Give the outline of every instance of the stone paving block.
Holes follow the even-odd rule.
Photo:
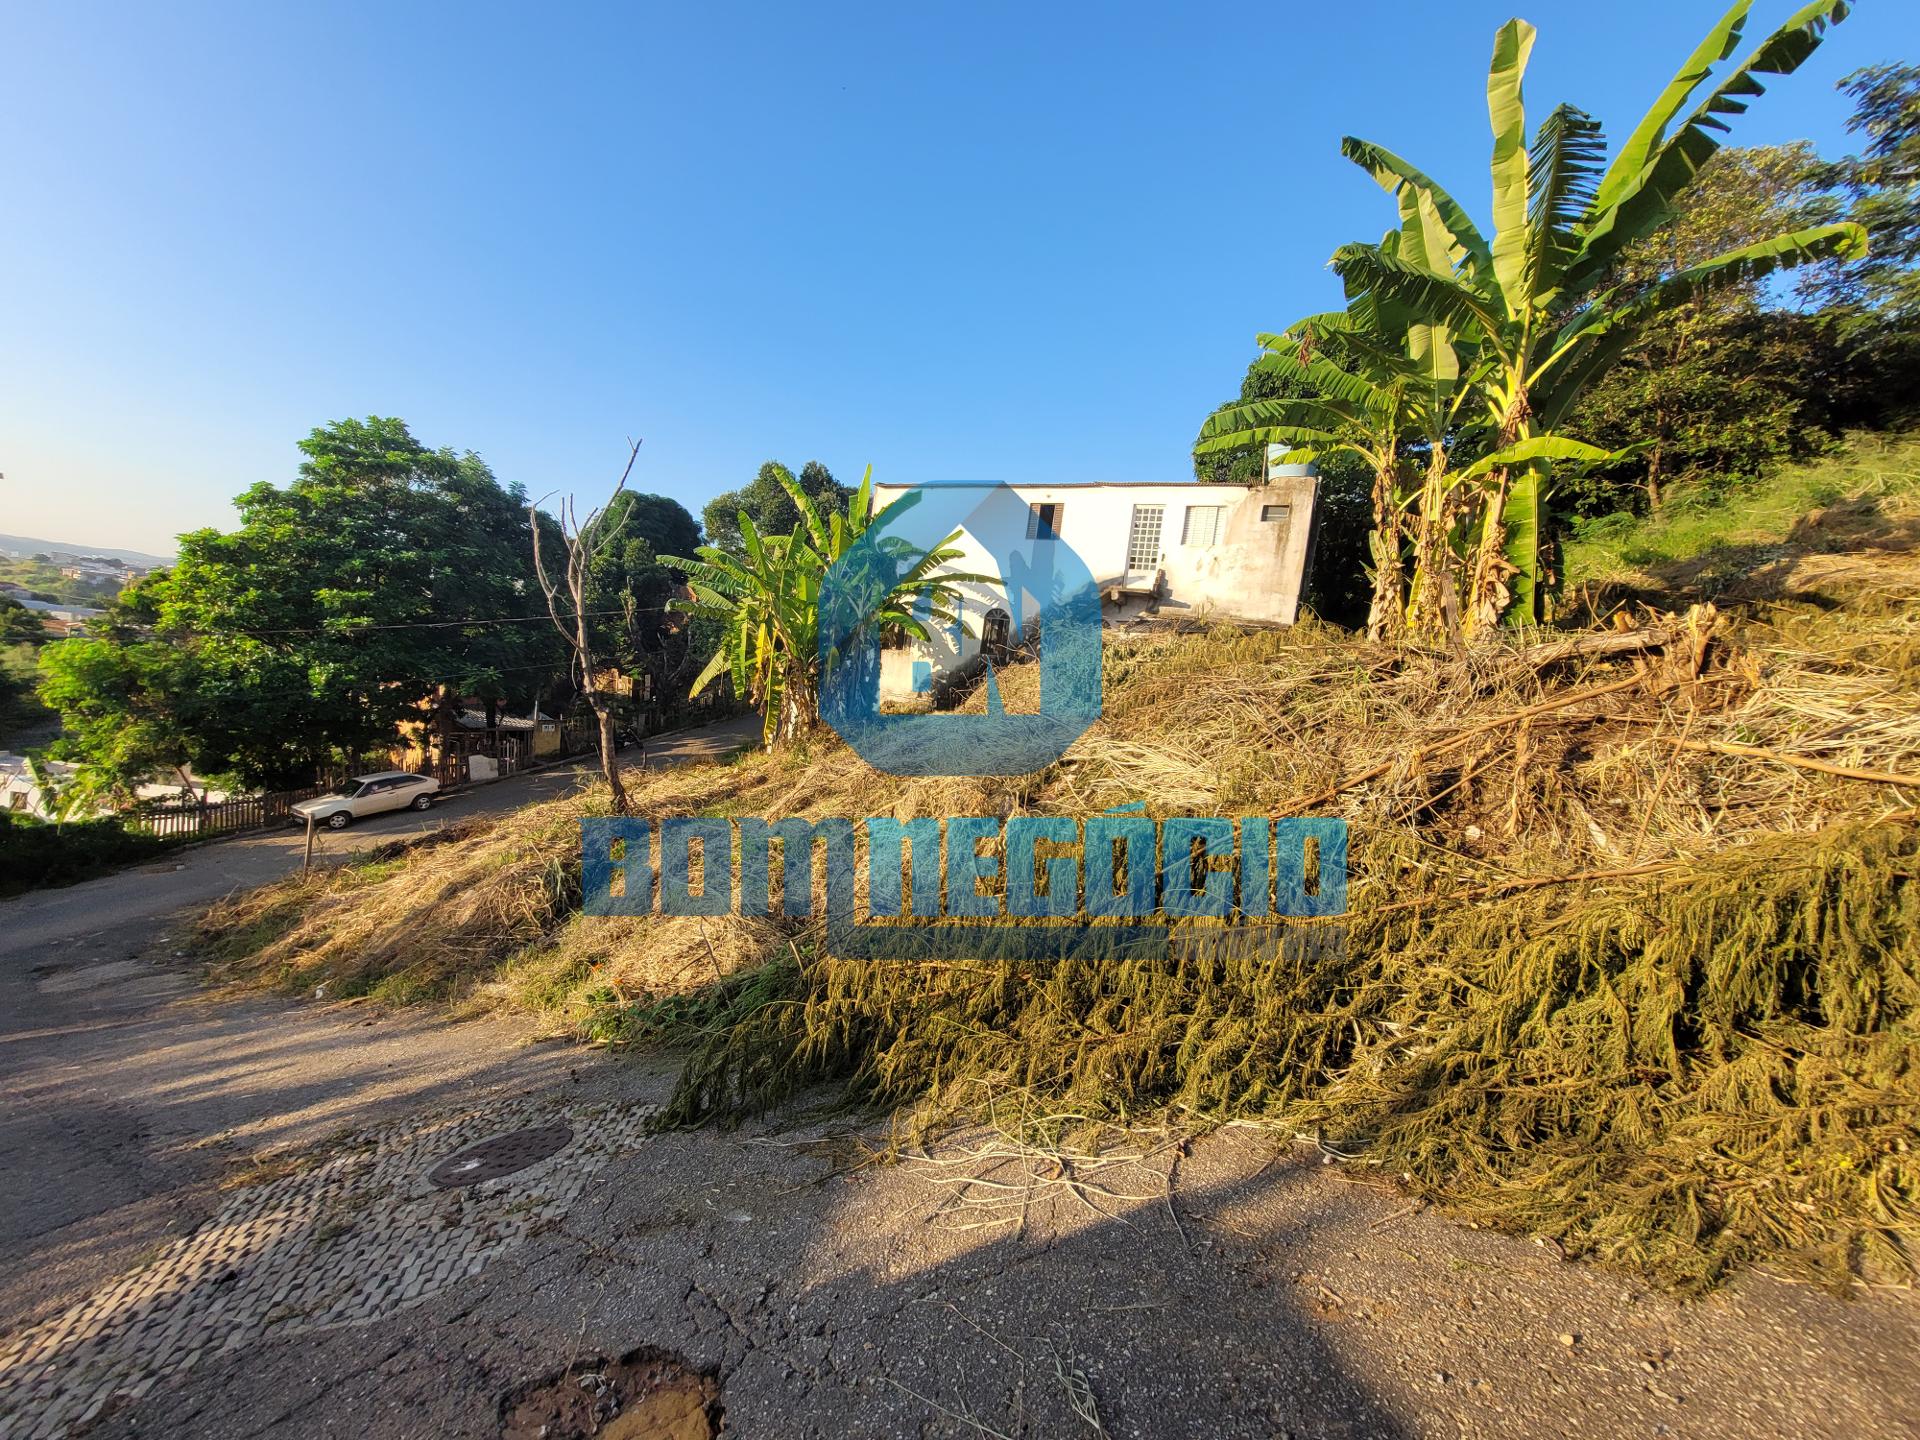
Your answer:
[[[172,1245],[159,1262],[110,1282],[85,1300],[0,1347],[0,1436],[57,1437],[90,1422],[116,1396],[137,1397],[208,1355],[242,1349],[260,1339],[380,1320],[482,1271],[487,1263],[567,1211],[606,1160],[643,1146],[654,1106],[565,1106],[524,1099],[494,1108],[451,1111],[378,1125],[329,1148],[334,1157],[232,1195],[214,1219]],[[525,1170],[450,1194],[426,1182],[427,1170],[482,1137],[564,1121],[575,1137],[563,1150]]]

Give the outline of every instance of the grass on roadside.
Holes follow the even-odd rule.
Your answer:
[[[1104,718],[1054,765],[1033,776],[893,781],[827,738],[796,752],[630,777],[640,813],[787,816],[1087,814],[1141,800],[1151,815],[1337,813],[1356,836],[1347,948],[1149,963],[1117,954],[1049,968],[834,961],[806,922],[688,917],[587,921],[579,917],[578,819],[605,811],[597,791],[534,807],[386,866],[258,891],[220,907],[203,924],[232,978],[532,1009],[583,1040],[692,1045],[673,1119],[730,1118],[804,1094],[906,1108],[926,1123],[987,1108],[1106,1124],[1165,1114],[1192,1126],[1254,1116],[1358,1156],[1480,1223],[1539,1234],[1685,1290],[1706,1289],[1740,1264],[1763,1259],[1835,1280],[1851,1273],[1912,1278],[1920,1231],[1920,790],[1836,776],[1820,766],[1920,773],[1920,557],[1902,546],[1912,502],[1892,484],[1854,500],[1845,527],[1781,523],[1771,559],[1684,619],[1624,610],[1663,643],[1623,657],[1553,657],[1523,640],[1461,658],[1385,651],[1325,628],[1149,634],[1108,647]],[[1031,667],[1002,677],[1009,709],[1036,702]],[[1683,565],[1705,554],[1669,529],[1665,555]]]
[[[1691,580],[1712,593],[1793,547],[1850,548],[1861,532],[1890,511],[1908,510],[1920,496],[1920,439],[1861,437],[1833,456],[1782,467],[1759,481],[1728,491],[1675,491],[1657,519],[1620,513],[1578,522],[1565,547],[1566,572],[1573,583]],[[1821,533],[1820,513],[1838,505],[1848,506],[1850,523]]]

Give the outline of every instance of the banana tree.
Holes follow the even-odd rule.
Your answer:
[[[745,554],[739,558],[713,546],[698,547],[695,558],[662,558],[687,574],[691,592],[690,613],[719,619],[723,638],[690,689],[695,697],[722,674],[730,676],[736,693],[764,711],[763,744],[767,749],[810,728],[818,716],[820,590],[826,573],[879,517],[868,515],[872,492],[870,466],[845,511],[823,517],[811,497],[784,471],[778,477],[799,511],[800,521],[789,536],[763,536],[745,510],[737,515]],[[955,585],[989,578],[945,569],[962,552],[953,545],[957,531],[929,550],[919,551],[899,542],[899,580],[878,606],[870,622],[880,629],[926,641],[929,622],[956,623],[951,606]]]
[[[1614,362],[1652,315],[1692,297],[1808,262],[1865,254],[1865,230],[1849,222],[1805,228],[1731,251],[1632,294],[1608,287],[1607,278],[1623,247],[1664,223],[1689,181],[1721,143],[1717,136],[1763,87],[1757,76],[1792,73],[1848,11],[1846,0],[1813,0],[1748,54],[1675,126],[1684,106],[1740,42],[1751,0],[1738,0],[1698,46],[1607,166],[1599,122],[1570,105],[1554,109],[1528,140],[1521,84],[1536,32],[1525,21],[1511,20],[1497,32],[1487,88],[1492,132],[1493,235],[1490,242],[1455,199],[1410,163],[1380,147],[1348,136],[1341,149],[1419,218],[1425,246],[1349,244],[1337,251],[1332,264],[1350,290],[1406,309],[1470,342],[1476,360],[1468,376],[1496,454],[1510,457],[1484,474],[1466,608],[1467,631],[1485,630],[1502,618],[1538,620],[1544,597],[1541,546],[1552,451],[1524,443],[1552,435],[1579,392]]]
[[[1317,333],[1309,320],[1285,334],[1257,336],[1264,352],[1255,366],[1297,379],[1321,393],[1301,398],[1255,400],[1218,412],[1208,418],[1192,447],[1197,455],[1250,445],[1286,445],[1288,461],[1304,461],[1340,451],[1356,455],[1373,471],[1371,548],[1374,568],[1367,632],[1372,639],[1397,639],[1402,615],[1403,573],[1403,508],[1406,500],[1400,441],[1407,418],[1400,375],[1384,366],[1363,374],[1311,356]]]
[[[1373,471],[1371,551],[1374,581],[1367,628],[1370,639],[1395,641],[1407,633],[1431,643],[1455,633],[1449,532],[1454,519],[1446,458],[1461,417],[1460,360],[1454,331],[1380,297],[1355,290],[1345,310],[1307,317],[1280,334],[1257,337],[1265,352],[1255,364],[1288,376],[1305,395],[1299,399],[1256,401],[1221,411],[1205,422],[1193,448],[1198,454],[1256,443],[1287,445],[1287,460],[1310,460],[1336,451],[1354,454]],[[1426,258],[1443,240],[1410,191],[1401,195],[1403,228],[1383,238],[1381,252]],[[1410,598],[1406,569],[1409,538],[1413,561]]]

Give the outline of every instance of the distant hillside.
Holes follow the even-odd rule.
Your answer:
[[[164,557],[128,549],[48,541],[43,539],[0,533],[0,551],[16,552],[23,557],[38,554],[103,557],[142,567],[151,567],[173,564],[173,556]]]

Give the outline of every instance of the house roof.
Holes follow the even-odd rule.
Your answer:
[[[63,620],[75,620],[92,618],[105,613],[102,609],[41,600],[28,596],[20,599],[16,602],[31,610]]]
[[[502,713],[497,716],[497,728],[504,730],[532,730],[537,721],[553,719],[536,708],[533,716],[519,716]],[[486,729],[485,710],[465,709],[456,713],[455,721],[465,729]]]
[[[1060,482],[1042,480],[1006,482],[980,481],[934,481],[917,484],[906,482],[875,482],[873,490],[946,489],[970,489],[989,490],[1003,488],[1014,490],[1029,489],[1107,489],[1188,487],[1196,490],[1225,488],[1221,484],[1176,479],[1161,481]],[[1261,488],[1250,482],[1225,482],[1232,486],[1245,489]]]
[[[0,749],[0,779],[13,779],[29,775],[27,757]],[[55,761],[42,761],[43,768],[50,774],[61,776],[71,775],[78,767],[69,762]]]

